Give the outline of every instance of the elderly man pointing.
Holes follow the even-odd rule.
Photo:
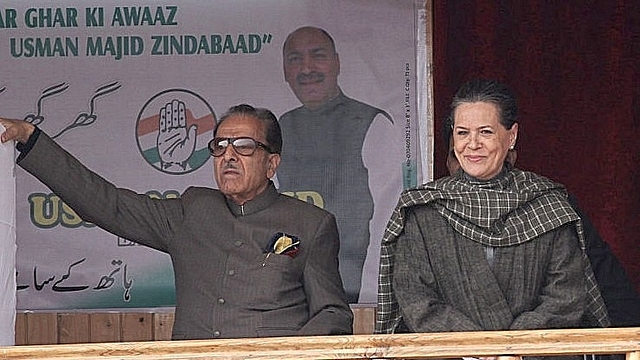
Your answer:
[[[270,179],[275,173],[280,161],[282,138],[276,118],[270,111],[243,104],[232,108],[221,117],[209,146],[214,162],[214,175],[220,189],[189,187],[178,199],[155,199],[115,186],[84,166],[43,132],[28,122],[0,119],[6,130],[1,136],[2,143],[16,139],[20,153],[16,163],[48,186],[83,218],[116,235],[169,254],[173,263],[177,302],[172,339],[191,339],[344,334],[352,333],[352,314],[347,303],[338,269],[339,238],[335,219],[333,215],[314,206],[278,193]]]

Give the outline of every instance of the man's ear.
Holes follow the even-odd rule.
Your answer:
[[[281,159],[281,158],[280,154],[269,154],[268,162],[267,166],[267,178],[272,178],[275,174],[280,163]]]

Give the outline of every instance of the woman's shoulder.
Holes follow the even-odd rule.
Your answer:
[[[528,189],[535,190],[552,190],[556,189],[564,191],[565,187],[564,185],[550,178],[531,171],[527,171],[515,168],[510,171],[510,173],[514,184],[519,188],[524,190]]]

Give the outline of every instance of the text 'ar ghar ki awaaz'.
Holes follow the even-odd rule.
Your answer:
[[[141,36],[131,34],[110,36],[89,36],[83,39],[79,36],[50,36],[46,37],[32,36],[15,37],[10,39],[10,54],[15,58],[97,56],[110,56],[117,60],[129,56],[152,55],[206,55],[229,54],[254,54],[260,52],[265,44],[269,44],[273,37],[270,33],[228,34],[221,33],[207,34],[165,34]],[[7,8],[0,12],[0,28],[26,28],[30,29],[47,28],[77,28],[82,27],[91,28],[110,27],[114,28],[135,27],[167,27],[174,28],[179,24],[178,19],[179,8],[175,6],[141,6],[135,7],[117,6],[113,8],[97,7],[88,7],[80,10],[74,7],[58,8],[28,8],[21,17],[17,9]]]
[[[0,11],[0,28],[20,28],[21,22],[25,28],[70,28],[83,26],[90,27],[102,27],[108,25],[113,27],[122,26],[154,26],[158,25],[167,26],[173,26],[177,25],[178,6],[161,6],[153,7],[147,6],[127,7],[115,6],[109,22],[105,22],[105,7],[90,7],[84,8],[84,12],[75,7],[55,8],[48,7],[44,8],[32,7],[27,9],[21,18],[17,9],[11,8],[6,8]],[[80,18],[84,14],[84,19]]]

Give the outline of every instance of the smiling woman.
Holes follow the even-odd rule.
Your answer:
[[[463,84],[452,101],[448,127],[453,133],[453,150],[461,168],[451,176],[432,181],[402,194],[382,240],[376,332],[388,333],[400,330],[415,332],[430,332],[539,329],[544,328],[606,326],[610,323],[587,256],[581,219],[568,201],[564,186],[540,175],[515,168],[505,160],[509,151],[515,144],[518,132],[516,99],[508,87],[496,81],[479,79]]]

